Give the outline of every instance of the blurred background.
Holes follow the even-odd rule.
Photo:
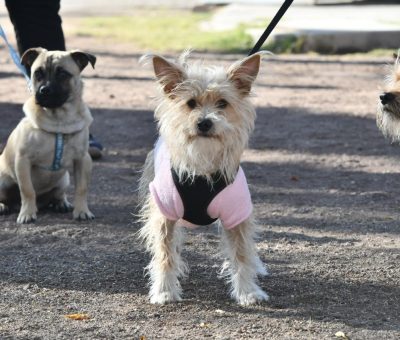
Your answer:
[[[67,42],[73,37],[90,37],[105,42],[125,43],[139,51],[156,50],[162,52],[175,52],[190,47],[198,51],[221,52],[227,53],[248,51],[263,31],[283,1],[275,0],[149,0],[145,1],[139,0],[67,0],[61,1],[64,26]],[[307,53],[314,52],[326,54],[368,52],[377,55],[384,55],[400,46],[400,1],[302,0],[296,0],[267,42],[265,48],[276,53]],[[13,34],[3,2],[0,7],[1,21],[11,39]]]

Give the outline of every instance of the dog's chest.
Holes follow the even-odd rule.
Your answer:
[[[42,133],[42,136],[36,136],[39,138],[35,138],[35,150],[31,158],[32,165],[39,169],[51,171],[56,171],[69,168],[71,167],[74,159],[82,158],[88,147],[88,137],[86,132],[82,131],[74,134],[62,134]]]
[[[183,219],[195,225],[209,225],[218,219],[216,218],[211,218],[207,211],[208,207],[215,197],[229,185],[224,178],[219,172],[212,175],[212,181],[210,184],[204,176],[195,176],[193,181],[187,178],[180,180],[176,171],[171,167],[171,173],[173,181],[182,201],[184,209]]]

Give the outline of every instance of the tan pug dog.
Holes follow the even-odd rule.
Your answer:
[[[87,195],[92,166],[92,162],[88,152],[89,127],[93,119],[89,110],[81,98],[83,85],[80,75],[81,71],[90,63],[94,67],[96,59],[93,55],[79,51],[50,51],[40,48],[33,48],[26,51],[20,61],[27,69],[31,77],[32,87],[32,95],[23,106],[25,116],[10,135],[5,148],[0,157],[0,214],[8,213],[10,205],[17,203],[20,198],[21,206],[17,223],[28,223],[36,221],[37,206],[50,205],[57,211],[62,212],[72,211],[75,219],[86,220],[95,218],[88,208]],[[65,192],[69,184],[69,169],[73,169],[75,184],[74,209],[68,201]]]

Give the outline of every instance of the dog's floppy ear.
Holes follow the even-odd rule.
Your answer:
[[[71,51],[71,56],[75,62],[78,66],[81,72],[90,62],[92,68],[94,68],[96,61],[96,57],[92,54],[77,50]]]
[[[156,55],[152,57],[153,66],[155,74],[165,93],[170,94],[176,87],[176,86],[184,80],[184,72],[179,66],[172,63],[160,56]]]
[[[41,53],[46,50],[40,47],[36,47],[38,48],[31,48],[25,51],[21,58],[20,62],[26,69],[28,73],[29,74],[30,74],[30,70],[32,65],[40,53]]]
[[[261,60],[261,53],[257,53],[253,55],[246,58],[241,61],[234,64],[228,69],[228,79],[233,82],[236,88],[244,95],[250,94],[251,87],[258,74]]]

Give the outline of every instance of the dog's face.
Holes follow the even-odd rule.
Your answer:
[[[177,163],[184,163],[187,172],[197,171],[203,174],[208,171],[220,170],[224,173],[237,170],[239,160],[254,125],[255,111],[248,99],[252,84],[258,73],[260,64],[261,54],[256,54],[232,65],[229,69],[225,70],[221,67],[207,67],[198,62],[188,66],[184,56],[179,63],[172,63],[159,56],[152,57],[155,74],[161,86],[162,94],[160,104],[156,110],[156,118],[159,123],[160,133],[168,145],[171,153],[171,159]],[[231,167],[237,169],[227,170]]]
[[[391,69],[386,81],[384,92],[379,97],[377,116],[377,125],[385,136],[390,138],[394,141],[400,141],[400,61],[398,55],[394,55],[395,61],[393,69]]]
[[[26,51],[22,57],[21,62],[26,68],[31,76],[32,87],[35,95],[36,102],[39,106],[47,108],[54,109],[61,107],[68,101],[74,100],[81,91],[81,84],[80,73],[89,63],[94,67],[96,59],[93,55],[79,51],[50,51],[40,48],[33,48]]]

